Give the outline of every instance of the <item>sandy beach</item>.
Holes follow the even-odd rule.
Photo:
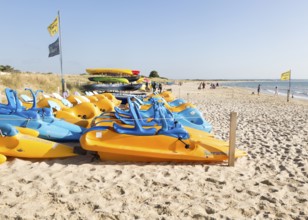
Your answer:
[[[183,98],[194,104],[204,113],[204,117],[213,125],[213,133],[217,138],[228,140],[230,111],[238,112],[237,147],[247,152],[248,156],[237,160],[234,167],[229,167],[223,164],[130,163],[121,163],[95,160],[91,161],[93,157],[89,155],[72,158],[39,161],[35,160],[10,159],[0,166],[0,219],[267,219],[308,219],[308,102],[294,99],[287,103],[285,97],[270,95],[253,95],[246,89],[220,87],[213,89],[197,90],[198,82],[188,82],[180,86],[176,85],[170,86],[175,96]]]

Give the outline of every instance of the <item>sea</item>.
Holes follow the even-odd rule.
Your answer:
[[[289,88],[289,81],[273,80],[238,80],[240,81],[221,82],[220,84],[224,86],[233,87],[240,87],[249,89],[253,92],[257,93],[257,89],[259,84],[260,84],[260,93],[275,94],[275,87],[277,86],[278,91],[278,95],[286,96]],[[304,99],[308,100],[308,79],[304,79],[306,80],[291,80],[290,95],[291,97],[295,98]]]

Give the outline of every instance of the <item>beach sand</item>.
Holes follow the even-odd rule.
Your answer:
[[[248,152],[248,156],[237,160],[234,167],[229,167],[224,164],[198,164],[188,163],[184,164],[166,163],[124,163],[96,161],[91,162],[92,156],[88,155],[71,158],[40,161],[34,160],[11,159],[0,166],[0,219],[255,219],[308,219],[308,102],[291,99],[288,104],[286,98],[269,95],[252,95],[248,90],[220,87],[213,89],[197,90],[198,82],[188,82],[181,86],[175,85],[171,86],[174,95],[185,99],[195,104],[203,112],[206,119],[212,124],[215,137],[228,141],[230,111],[238,112],[237,147]]]

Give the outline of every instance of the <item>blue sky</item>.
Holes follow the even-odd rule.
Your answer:
[[[0,65],[10,65],[22,71],[49,72],[60,73],[59,55],[48,59],[48,45],[55,41],[57,37],[51,37],[46,28],[55,18],[59,9],[61,14],[62,45],[63,53],[63,66],[64,74],[84,73],[86,68],[104,67],[113,68],[124,68],[140,70],[142,75],[148,75],[152,70],[156,70],[161,76],[176,79],[278,79],[282,72],[292,69],[292,78],[301,79],[308,77],[308,1],[304,0],[202,0],[158,0],[154,1],[138,0],[107,0],[91,0],[87,1],[57,0],[50,1],[34,0],[0,0],[1,6],[0,21],[1,29]]]

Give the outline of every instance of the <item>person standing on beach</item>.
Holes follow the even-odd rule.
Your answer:
[[[156,90],[156,82],[152,82],[152,86],[153,92],[154,94]]]
[[[158,90],[159,88],[159,93],[163,92],[162,91],[162,83],[159,83]]]
[[[278,87],[276,85],[275,90],[275,95],[278,95]]]
[[[260,92],[260,89],[261,85],[259,83],[257,90],[258,96]]]

